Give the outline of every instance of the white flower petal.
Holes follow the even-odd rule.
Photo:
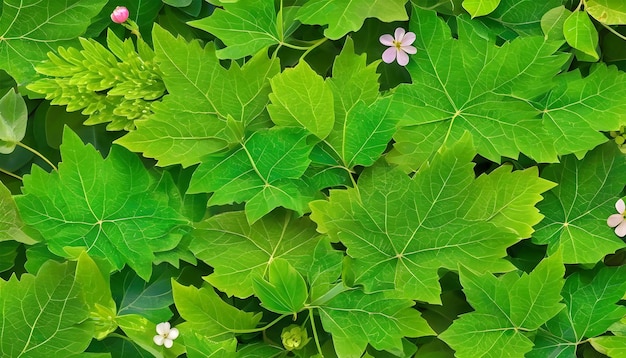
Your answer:
[[[620,199],[616,202],[615,207],[618,213],[623,214],[626,210],[626,204],[623,199]]]
[[[382,57],[383,61],[387,63],[391,63],[395,60],[397,52],[397,50],[395,47],[391,47],[389,48],[383,52]]]
[[[624,217],[620,214],[612,214],[614,215],[610,215],[607,220],[607,225],[611,227],[616,227],[624,221]]]
[[[159,335],[155,335],[153,338],[154,343],[159,346],[163,345],[164,343],[165,338],[163,336]]]
[[[179,335],[179,330],[176,328],[171,328],[167,337],[168,339],[175,340]]]
[[[164,339],[164,346],[167,348],[171,348],[173,345],[173,341],[170,339],[166,339],[168,338]]]
[[[405,30],[404,29],[399,27],[395,30],[394,35],[396,41],[401,42],[405,34]]]
[[[409,61],[409,57],[404,51],[400,50],[398,50],[397,55],[397,60],[398,64],[402,66],[406,66],[407,65]]]
[[[414,54],[418,51],[417,50],[415,47],[411,46],[402,46],[401,49],[402,50],[407,53],[410,54]]]
[[[620,237],[622,237],[626,236],[626,221],[624,221],[618,225],[615,229],[615,233]]]
[[[379,40],[381,44],[385,45],[386,46],[393,46],[393,43],[394,39],[391,35],[387,34],[380,36]]]
[[[415,33],[411,32],[407,32],[404,36],[401,42],[401,45],[404,46],[408,46],[412,44],[415,41],[416,37]]]
[[[170,323],[168,322],[163,322],[156,325],[156,332],[160,335],[167,335],[170,329]]]

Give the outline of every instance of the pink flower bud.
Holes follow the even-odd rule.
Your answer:
[[[111,14],[111,20],[114,22],[119,24],[123,23],[128,19],[129,15],[129,10],[125,7],[121,6],[117,6]]]

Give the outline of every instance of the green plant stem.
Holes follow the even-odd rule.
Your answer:
[[[599,22],[600,24],[615,35],[621,39],[626,41],[626,36],[623,35],[616,30],[611,27],[610,26],[605,24],[601,22]]]
[[[0,169],[0,173],[3,173],[7,175],[15,178],[21,181],[23,180],[22,177],[19,176],[15,174],[5,170],[1,168]]]
[[[323,38],[319,40],[311,45],[301,56],[299,60],[301,60],[313,50],[322,44],[327,41],[327,38]]]
[[[21,147],[29,151],[37,156],[43,160],[56,171],[58,171],[57,167],[49,160],[39,152],[36,150],[21,142],[17,142],[16,145]]]
[[[229,330],[229,332],[241,334],[248,333],[253,333],[260,332],[264,331],[280,321],[281,320],[289,315],[285,314],[280,316],[273,321],[266,325],[262,327],[252,329],[244,330]]]
[[[311,320],[311,325],[317,349],[320,356],[322,358],[324,357],[319,340],[318,334],[315,325],[315,321],[313,315],[313,310],[312,308],[308,308],[310,320]]]

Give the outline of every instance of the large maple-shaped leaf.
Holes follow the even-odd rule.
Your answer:
[[[157,180],[144,168],[137,156],[119,146],[113,146],[107,159],[103,159],[91,145],[84,145],[76,134],[67,128],[64,133],[61,148],[62,161],[57,172],[48,173],[35,166],[31,174],[24,177],[23,195],[15,199],[24,221],[38,230],[44,238],[51,252],[62,257],[68,257],[65,247],[86,247],[91,256],[107,260],[113,269],[118,270],[127,264],[146,280],[150,277],[155,252],[171,250],[176,246],[188,221],[174,208],[180,199],[169,196],[167,182],[172,180],[168,174]]]
[[[0,20],[0,68],[8,72],[20,84],[24,84],[32,80],[36,76],[35,65],[46,59],[48,51],[55,51],[60,46],[68,47],[74,44],[78,44],[76,38],[82,34],[90,24],[91,18],[96,16],[107,0],[4,0]]]
[[[309,185],[299,179],[310,164],[308,157],[312,147],[307,142],[308,133],[304,129],[291,127],[275,127],[268,130],[257,131],[246,141],[234,149],[224,154],[218,154],[207,157],[193,174],[188,193],[214,192],[207,205],[220,205],[246,201],[245,211],[249,221],[254,222],[275,208],[281,206],[303,213],[307,208],[308,201],[312,198],[308,197]]]
[[[318,307],[324,329],[331,333],[335,349],[339,358],[360,357],[368,344],[379,350],[386,350],[399,356],[403,356],[401,337],[418,337],[436,334],[421,316],[419,312],[412,307],[414,303],[410,300],[397,298],[392,292],[383,292],[368,294],[359,289],[352,289],[340,293],[330,300]]]
[[[169,93],[161,102],[156,102],[152,107],[155,113],[149,119],[136,121],[137,130],[131,132],[116,142],[134,151],[142,152],[145,156],[157,159],[160,166],[179,164],[189,166],[200,162],[204,156],[226,148],[231,140],[227,132],[227,121],[229,117],[245,126],[251,122],[263,111],[268,99],[270,88],[268,79],[279,72],[279,64],[277,60],[268,59],[267,54],[260,52],[242,67],[233,62],[228,70],[222,67],[216,55],[213,43],[207,44],[203,49],[197,41],[188,43],[182,37],[176,38],[156,25],[153,34],[156,56],[164,81]]]
[[[476,353],[480,352],[481,357],[522,357],[532,349],[533,343],[525,333],[536,330],[563,309],[560,293],[564,283],[563,277],[565,270],[559,253],[543,260],[530,274],[523,273],[520,277],[515,271],[496,278],[491,274],[478,275],[466,269],[460,269],[460,278],[463,289],[469,303],[474,307],[475,311],[461,316],[439,337],[456,350],[456,358],[476,357]]]
[[[338,39],[350,32],[359,30],[366,18],[375,17],[384,22],[403,21],[408,18],[405,8],[406,0],[336,0],[332,1],[320,0],[309,0],[298,12],[297,17],[302,23],[307,24],[328,25],[328,28],[324,31],[325,36],[331,39]]]
[[[562,291],[563,300],[567,308],[553,318],[540,330],[535,339],[535,348],[527,356],[532,358],[564,356],[576,356],[576,346],[589,339],[604,333],[614,323],[626,316],[626,307],[616,304],[626,295],[626,266],[608,267],[602,266],[592,271],[586,271],[577,272],[568,277]]]
[[[305,275],[313,259],[311,255],[321,238],[308,218],[295,219],[290,211],[276,210],[251,225],[247,221],[244,212],[233,212],[217,215],[197,224],[193,234],[194,238],[190,246],[197,258],[212,266],[215,270],[205,279],[214,286],[230,295],[245,298],[253,294],[252,281],[253,276],[266,277],[269,263],[278,258],[284,259]]]
[[[67,263],[61,264],[50,261],[41,267],[37,275],[23,274],[19,280],[13,275],[8,281],[0,280],[0,355],[4,357],[44,357],[48,356],[63,357],[73,356],[84,351],[91,341],[93,333],[93,321],[88,320],[89,310],[82,297],[81,286],[76,277],[76,265]]]
[[[624,243],[606,223],[607,218],[615,212],[615,203],[624,187],[623,175],[626,171],[626,158],[613,143],[606,143],[586,155],[584,159],[578,161],[574,155],[563,157],[560,164],[552,164],[544,169],[542,177],[560,184],[545,195],[545,199],[537,206],[545,217],[537,227],[532,240],[539,244],[548,244],[548,252],[562,251],[564,263],[594,263],[600,260],[606,255],[624,247]]]
[[[397,89],[392,106],[393,114],[399,118],[401,128],[394,137],[396,143],[390,161],[397,163],[409,170],[417,168],[448,140],[456,141],[467,130],[473,134],[479,154],[495,161],[500,161],[501,156],[517,158],[520,152],[538,161],[556,161],[556,150],[542,123],[538,111],[528,101],[544,94],[552,87],[550,79],[559,72],[568,56],[554,54],[561,44],[557,42],[546,42],[543,37],[523,37],[497,47],[494,40],[490,40],[485,28],[463,16],[458,18],[458,40],[452,38],[449,27],[433,12],[414,8],[410,29],[418,35],[415,44],[418,51],[407,66],[413,84],[400,85]]]
[[[474,180],[472,158],[476,154],[468,135],[460,142],[436,155],[431,164],[426,165],[411,178],[399,169],[377,166],[362,173],[356,188],[331,191],[329,201],[311,202],[312,218],[318,225],[318,232],[328,232],[331,238],[340,240],[347,248],[355,278],[355,284],[362,284],[368,292],[373,291],[394,289],[411,298],[438,304],[440,291],[437,270],[442,267],[455,270],[459,263],[478,271],[502,272],[512,269],[511,264],[501,258],[506,255],[506,248],[524,237],[519,233],[525,233],[541,219],[533,205],[541,198],[539,194],[552,186],[538,177],[536,169],[529,169],[530,173],[511,173],[506,169],[494,173],[495,179]],[[483,202],[479,197],[494,181],[500,185],[494,197]],[[516,200],[517,196],[528,196],[528,200]],[[524,224],[520,226],[520,217],[526,217]],[[517,194],[511,196],[505,193],[510,190]]]

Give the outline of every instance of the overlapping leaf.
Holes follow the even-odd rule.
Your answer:
[[[519,34],[528,36],[541,35],[540,23],[542,16],[550,10],[563,4],[563,0],[546,0],[542,1],[528,0],[501,0],[495,11],[491,13],[488,17],[504,28],[510,29]]]
[[[626,266],[612,267],[600,266],[597,270],[585,272],[578,272],[568,277],[562,292],[563,299],[567,308],[546,323],[545,327],[541,329],[535,339],[535,348],[526,356],[532,358],[564,356],[576,356],[576,346],[586,340],[602,334],[614,323],[618,321],[626,315],[626,307],[616,304],[626,293]]]
[[[338,39],[350,32],[359,30],[366,18],[375,17],[384,22],[403,21],[408,18],[405,8],[406,0],[337,0],[333,1],[319,0],[309,0],[298,12],[297,19],[306,24],[328,25],[328,28],[324,31],[325,36],[331,39]]]
[[[9,154],[13,152],[17,143],[21,141],[25,136],[28,118],[28,113],[26,105],[22,96],[13,90],[9,90],[0,100],[0,154]]]
[[[260,53],[241,67],[234,62],[228,70],[221,66],[211,42],[202,48],[198,42],[187,43],[182,37],[176,38],[160,27],[155,26],[153,35],[157,60],[163,73],[163,79],[169,92],[162,102],[153,104],[154,115],[146,120],[136,121],[137,129],[116,142],[132,150],[143,152],[145,156],[156,158],[161,166],[176,164],[187,166],[199,163],[204,156],[225,149],[232,139],[227,132],[227,119],[230,117],[245,126],[251,123],[263,110],[267,102],[270,89],[268,78],[279,72],[279,61],[268,59],[266,54]]]
[[[468,302],[474,307],[475,311],[460,316],[440,337],[456,351],[456,358],[475,357],[478,351],[482,357],[522,357],[532,349],[533,343],[525,333],[534,331],[563,309],[560,293],[564,283],[563,277],[565,270],[559,253],[544,260],[529,274],[508,273],[497,278],[490,274],[478,275],[466,269],[460,271],[461,283]]]
[[[11,240],[25,243],[31,245],[37,242],[23,231],[23,223],[19,216],[17,208],[13,198],[10,192],[2,182],[0,182],[0,242]]]
[[[278,258],[284,259],[305,275],[313,259],[311,255],[320,240],[314,226],[307,218],[295,219],[290,212],[277,210],[264,217],[252,225],[248,224],[246,217],[243,212],[236,212],[226,213],[212,217],[198,224],[193,234],[194,238],[190,247],[197,258],[212,266],[215,271],[205,278],[211,284],[222,291],[240,298],[245,298],[253,294],[252,285],[252,278],[256,276],[266,277],[269,263]],[[327,247],[331,246],[326,242]]]
[[[120,147],[114,145],[108,158],[103,160],[99,153],[90,145],[85,146],[77,135],[66,128],[61,147],[62,162],[57,172],[47,173],[36,166],[30,175],[24,177],[23,195],[15,199],[24,221],[38,230],[44,238],[50,250],[57,255],[67,257],[66,247],[85,247],[91,256],[106,259],[113,269],[121,269],[126,263],[145,279],[150,277],[155,252],[171,250],[176,246],[188,222],[180,212],[180,197],[169,197],[167,189],[170,178],[167,174],[157,180],[144,168],[141,162],[135,155]]]
[[[542,173],[542,177],[560,184],[545,195],[545,200],[538,204],[538,208],[546,216],[536,228],[533,238],[535,243],[548,245],[548,252],[562,251],[564,263],[595,263],[607,255],[626,245],[617,237],[607,225],[606,220],[610,215],[615,213],[614,205],[624,187],[623,173],[626,172],[626,158],[613,143],[606,143],[586,155],[584,159],[578,160],[572,155],[562,158],[561,163],[548,166]]]
[[[288,314],[293,314],[294,319],[304,307],[308,296],[308,291],[306,283],[301,274],[285,259],[278,258],[271,261],[268,266],[268,279],[266,280],[259,276],[253,277],[253,286],[255,294],[259,299],[264,307],[269,310],[277,313]]]
[[[72,356],[85,350],[92,338],[94,328],[92,321],[88,321],[89,310],[82,297],[82,288],[76,276],[76,266],[68,263],[60,264],[49,260],[40,270],[37,275],[25,274],[18,280],[14,274],[8,281],[0,280],[0,354],[4,357],[15,357]]]
[[[0,57],[0,68],[8,72],[20,84],[25,84],[35,78],[36,74],[34,65],[47,58],[47,51],[56,51],[57,47],[77,44],[76,38],[82,34],[90,24],[90,19],[96,16],[107,0],[68,0],[64,1],[50,0],[4,0],[0,20],[0,53],[4,54]]]
[[[378,166],[361,174],[356,188],[331,191],[329,201],[317,201],[310,204],[313,210],[312,217],[321,232],[328,232],[331,237],[342,241],[350,257],[356,284],[362,284],[367,291],[397,290],[406,297],[438,303],[440,291],[437,270],[442,267],[455,269],[459,263],[478,271],[502,272],[513,268],[502,257],[506,255],[506,248],[521,239],[540,218],[533,205],[540,199],[540,193],[553,186],[536,176],[536,169],[517,174],[505,171],[493,173],[493,178],[474,181],[472,158],[476,152],[467,135],[458,144],[437,154],[430,165],[425,165],[412,179],[399,170]],[[500,190],[485,202],[479,198],[494,181],[500,184]],[[518,194],[502,195],[509,190]],[[525,220],[518,219],[522,215],[527,215]],[[522,201],[515,198],[529,196]]]

